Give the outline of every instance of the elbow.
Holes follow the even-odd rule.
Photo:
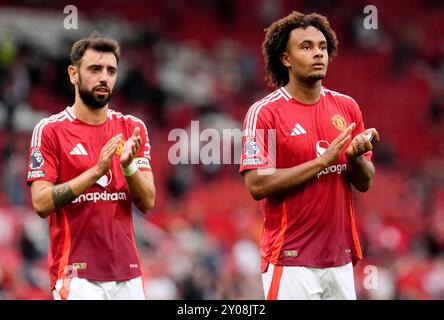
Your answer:
[[[362,193],[369,191],[372,185],[375,174],[375,172],[374,171],[370,171],[358,176],[350,176],[350,181],[356,190]]]
[[[244,176],[244,180],[248,190],[250,194],[254,200],[259,201],[265,198],[269,195],[269,191],[274,187],[267,182],[271,179],[265,179],[265,176],[258,175],[254,170],[249,170]]]
[[[252,186],[248,186],[248,189],[250,194],[253,198],[254,200],[259,201],[265,198],[266,196],[259,186],[254,186],[254,185]]]
[[[155,207],[155,196],[152,197],[148,199],[142,204],[138,206],[137,206],[139,210],[142,214],[146,214],[147,213]]]
[[[363,193],[367,192],[369,189],[369,187],[357,186],[355,186],[355,189],[360,192]]]
[[[367,181],[369,182],[354,185],[356,189],[357,190],[362,193],[364,193],[368,191],[369,190],[370,190],[372,184],[372,180]]]
[[[136,206],[139,211],[143,214],[147,214],[150,210],[154,208],[154,204],[148,203],[144,204],[141,204]]]
[[[146,209],[142,212],[145,214],[147,213],[155,207],[155,198],[153,198],[153,199],[149,201],[146,205],[144,209]]]
[[[33,210],[35,211],[40,218],[44,219],[48,217],[51,212],[43,206],[37,201],[33,200],[32,203]]]

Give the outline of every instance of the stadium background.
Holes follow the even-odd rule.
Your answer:
[[[66,73],[70,45],[79,38],[97,30],[120,41],[122,54],[117,86],[111,105],[117,110],[138,116],[147,123],[152,147],[152,162],[158,194],[156,208],[146,216],[135,214],[135,230],[143,267],[147,296],[151,299],[262,299],[257,245],[261,234],[262,218],[237,172],[237,165],[170,165],[167,157],[169,148],[168,133],[175,128],[188,128],[191,120],[200,120],[200,128],[241,128],[244,115],[251,104],[271,90],[265,85],[261,45],[264,36],[263,28],[293,10],[308,13],[314,11],[327,15],[340,40],[339,55],[334,59],[324,83],[328,88],[353,96],[361,106],[366,126],[378,128],[382,139],[374,155],[378,172],[372,189],[365,194],[355,194],[359,231],[366,258],[355,268],[358,299],[444,299],[444,118],[444,2],[410,0],[407,5],[379,0],[371,2],[378,10],[378,30],[366,30],[363,26],[365,1],[218,0],[98,1],[11,0],[0,2],[0,162],[1,176],[0,199],[0,299],[49,299],[49,280],[46,258],[48,243],[47,220],[41,220],[31,211],[29,191],[25,181],[28,148],[33,127],[40,118],[60,110],[73,103],[73,92]],[[65,5],[75,4],[79,14],[78,29],[68,30],[63,27]],[[367,277],[376,270],[377,279]]]

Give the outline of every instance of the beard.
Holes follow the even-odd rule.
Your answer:
[[[325,78],[325,74],[312,74],[314,75],[309,75],[307,78],[307,82],[312,83],[314,83],[320,80],[323,80]]]
[[[107,105],[112,95],[112,94],[111,90],[107,95],[95,95],[94,91],[98,87],[102,87],[107,85],[100,85],[95,87],[91,90],[89,90],[84,86],[83,85],[81,80],[79,76],[79,84],[78,88],[80,97],[81,99],[85,104],[87,106],[93,109],[98,109],[102,108],[106,105]]]

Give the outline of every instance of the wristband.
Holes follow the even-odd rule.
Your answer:
[[[133,175],[137,170],[138,172],[138,167],[135,161],[133,159],[130,164],[128,166],[124,167],[122,167],[123,171],[123,175],[125,176],[129,176]]]

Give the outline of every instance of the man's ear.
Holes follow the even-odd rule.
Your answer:
[[[70,65],[68,68],[68,72],[70,80],[70,82],[74,85],[76,85],[78,82],[78,67],[73,65]]]
[[[285,51],[281,53],[280,56],[281,61],[284,66],[289,67],[291,66],[287,52],[285,52]]]

